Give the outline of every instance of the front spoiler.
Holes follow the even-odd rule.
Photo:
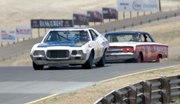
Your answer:
[[[32,55],[30,56],[33,62],[37,64],[38,65],[49,65],[54,66],[68,64],[75,64],[79,65],[83,64],[87,61],[88,57],[85,53],[82,57],[71,57],[68,59],[48,59],[45,57],[33,57]]]

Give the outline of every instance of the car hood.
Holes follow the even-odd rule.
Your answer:
[[[84,43],[80,43],[70,42],[49,42],[47,43],[41,43],[36,47],[44,48],[49,47],[62,46],[76,47],[82,47],[80,46],[84,45]]]

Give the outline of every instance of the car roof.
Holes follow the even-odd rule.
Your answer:
[[[92,29],[94,28],[90,28],[80,27],[67,27],[65,28],[60,28],[50,29],[50,31],[54,31],[65,30],[87,30]]]
[[[139,33],[146,34],[144,33],[148,34],[150,33],[142,31],[136,30],[123,30],[121,31],[109,32],[105,34],[112,34],[116,35],[114,34],[124,33],[128,33],[137,34]]]

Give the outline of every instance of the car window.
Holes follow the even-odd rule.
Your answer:
[[[97,33],[92,30],[90,30],[90,33],[93,41],[94,40],[99,36],[96,34]]]
[[[107,33],[105,36],[109,42],[154,42],[154,41],[151,36],[147,33],[140,33],[142,32],[136,33],[130,33],[132,32],[128,33],[129,32],[125,33],[127,32],[123,33],[119,32],[121,33],[116,32],[118,33]]]
[[[131,33],[114,33],[116,34],[112,33],[113,34],[110,33],[108,34],[105,35],[105,36],[109,42],[139,42],[141,40],[141,36],[137,34]]]
[[[71,31],[65,30],[64,31],[62,30],[60,31],[50,31],[46,37],[44,41],[45,43],[48,42],[76,42],[74,43],[81,42],[86,42],[90,41],[90,38],[88,32],[83,30],[75,30]]]
[[[153,42],[153,41],[149,35],[150,34],[143,34],[143,38],[142,41],[145,42]]]

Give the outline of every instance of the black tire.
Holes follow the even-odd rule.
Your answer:
[[[49,69],[56,69],[58,68],[54,66],[50,66]]]
[[[105,53],[104,51],[103,55],[99,61],[99,62],[96,63],[96,67],[103,67],[105,64]]]
[[[143,58],[143,54],[141,53],[139,53],[137,57],[138,58],[133,61],[136,63],[143,63],[144,62]]]
[[[91,50],[91,52],[88,59],[85,64],[82,65],[82,68],[87,69],[91,69],[93,64],[94,56],[94,54]]]
[[[156,63],[160,63],[160,56],[158,55],[156,59]]]
[[[44,66],[42,65],[37,65],[37,64],[33,62],[33,66],[34,70],[43,70]]]

